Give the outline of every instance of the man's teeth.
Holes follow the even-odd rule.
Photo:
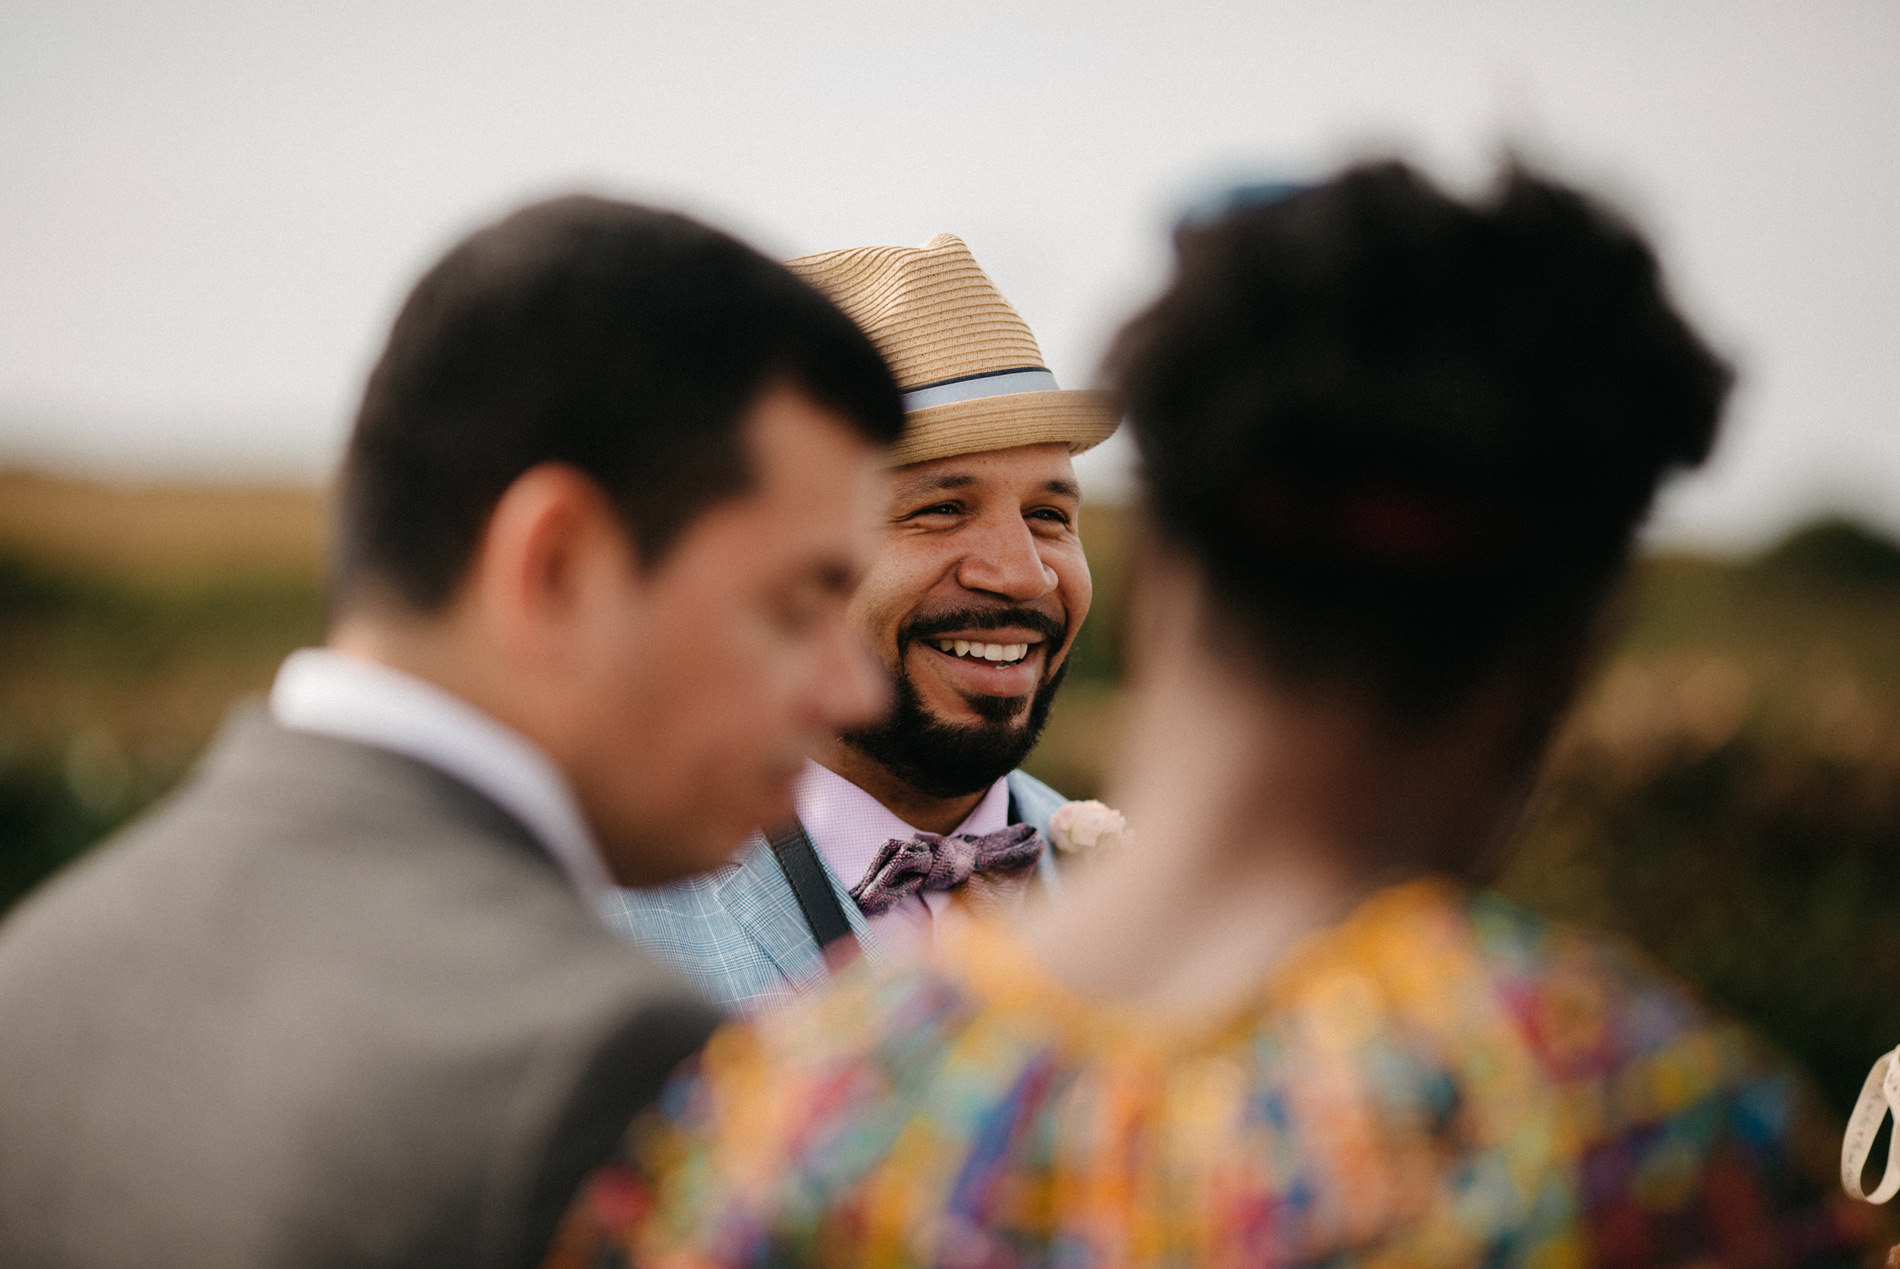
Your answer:
[[[958,656],[1003,663],[1013,663],[1024,659],[1031,645],[1024,643],[1009,644],[977,643],[964,640],[944,640],[935,640],[936,646],[942,651]]]

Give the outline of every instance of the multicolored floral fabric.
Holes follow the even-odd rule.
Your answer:
[[[549,1263],[559,1269],[616,1265],[1045,1266],[1196,1265],[1847,1265],[1885,1250],[1874,1210],[1850,1204],[1832,1185],[1835,1138],[1796,1077],[1749,1038],[1617,943],[1546,922],[1499,899],[1428,879],[1377,893],[1344,922],[1310,938],[1246,1008],[1208,1026],[1089,1005],[1035,971],[1032,957],[1007,931],[979,925],[944,935],[929,966],[865,973],[805,1006],[723,1031],[577,1201]]]

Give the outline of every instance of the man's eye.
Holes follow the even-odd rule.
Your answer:
[[[1068,513],[1058,508],[1039,508],[1029,513],[1030,517],[1065,526],[1071,523],[1071,518]]]
[[[959,504],[951,502],[945,502],[924,507],[912,512],[908,518],[913,518],[925,516],[953,516],[961,513],[962,509]]]

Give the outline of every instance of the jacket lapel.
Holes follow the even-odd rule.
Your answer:
[[[786,980],[803,993],[825,980],[828,972],[787,879],[763,836],[751,837],[738,858],[738,867],[721,876],[717,883],[722,901],[735,923],[750,937]],[[847,897],[847,919],[859,915]]]
[[[1055,809],[1064,801],[1053,789],[1020,771],[1013,771],[1007,777],[1009,792],[1009,823],[1029,823],[1036,828],[1044,840],[1045,846],[1037,862],[1037,875],[1047,894],[1053,897],[1061,897],[1062,883],[1055,857],[1056,851],[1050,839],[1049,821]]]
[[[879,959],[882,953],[879,943],[862,911],[821,855],[820,861],[831,884],[861,949],[872,959]]]
[[[823,984],[830,975],[788,879],[763,835],[754,835],[740,852],[735,867],[721,872],[713,882],[728,915],[794,989],[803,994]],[[1017,772],[1010,776],[1011,821],[1034,824],[1046,839],[1049,813],[1063,800],[1053,790]],[[818,860],[838,899],[855,938],[869,960],[883,960],[885,953],[863,914],[821,854]],[[1046,849],[1037,864],[1042,883],[1052,894],[1060,890],[1053,849]]]
[[[830,974],[784,871],[762,835],[751,838],[737,860],[738,866],[721,876],[716,884],[728,912],[792,986],[802,994],[822,984]],[[820,855],[819,861],[859,945],[870,960],[882,959],[882,949],[859,907]]]

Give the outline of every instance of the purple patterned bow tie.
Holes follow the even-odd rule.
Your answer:
[[[867,917],[880,915],[904,899],[925,890],[952,891],[975,876],[988,880],[1025,880],[1043,852],[1044,842],[1033,825],[1017,824],[983,836],[960,834],[945,837],[924,832],[908,839],[889,839],[880,849],[865,876],[849,893]]]

